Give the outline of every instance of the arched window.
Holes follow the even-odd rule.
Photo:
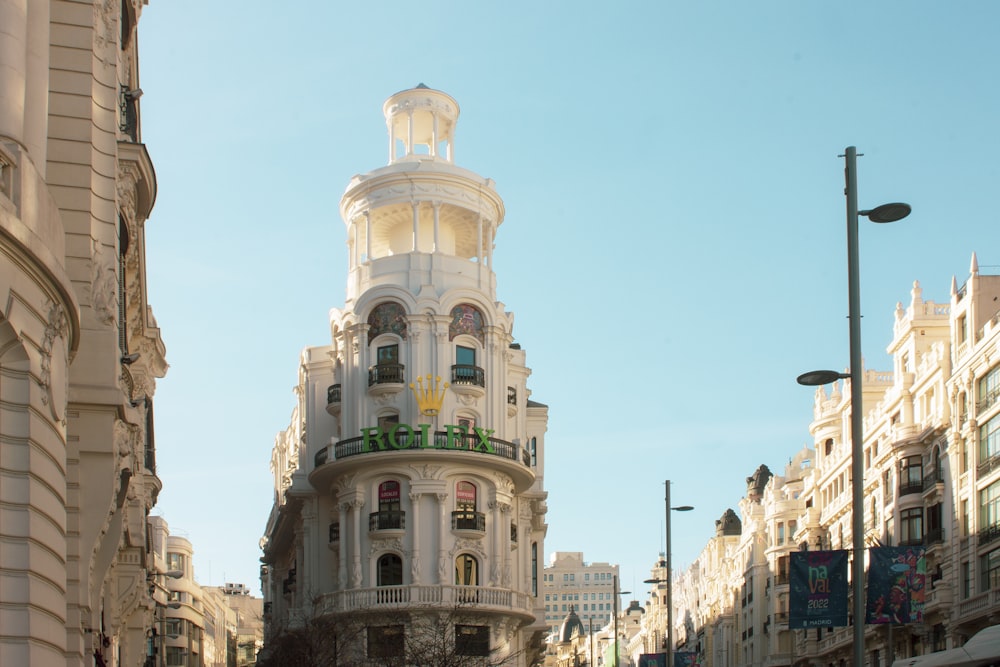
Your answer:
[[[397,554],[385,554],[379,558],[377,565],[377,586],[394,586],[403,584],[403,575],[402,560]]]
[[[459,481],[456,485],[456,509],[462,511],[476,512],[477,507],[477,488],[472,482],[466,481]]]
[[[378,500],[380,513],[387,512],[397,512],[401,510],[400,501],[400,485],[398,481],[394,480],[389,480],[379,484],[379,496]]]
[[[478,572],[479,566],[477,559],[473,556],[469,554],[460,554],[455,562],[455,584],[462,586],[477,586],[479,582]]]

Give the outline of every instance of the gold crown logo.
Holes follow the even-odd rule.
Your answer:
[[[440,376],[435,377],[433,387],[431,383],[433,377],[429,374],[426,376],[427,386],[423,386],[423,379],[419,375],[416,379],[416,386],[411,382],[409,386],[417,402],[420,413],[429,416],[436,416],[440,411],[443,402],[445,390],[450,386],[446,381],[443,386],[439,385],[441,380]]]

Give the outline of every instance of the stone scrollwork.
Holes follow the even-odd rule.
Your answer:
[[[68,335],[68,322],[66,312],[60,304],[50,302],[44,335],[41,348],[40,365],[40,373],[37,381],[42,391],[41,402],[49,406],[50,413],[54,421],[62,423],[65,417],[64,413],[68,394],[68,361],[65,341]],[[61,344],[55,345],[58,339],[62,339]]]
[[[116,264],[111,252],[102,245],[97,239],[92,239],[93,249],[91,269],[91,305],[100,322],[106,325],[112,325],[116,318],[117,283]]]
[[[393,538],[391,539],[376,539],[372,541],[369,550],[368,556],[370,561],[376,554],[386,551],[394,551],[400,553],[407,554],[400,538]]]

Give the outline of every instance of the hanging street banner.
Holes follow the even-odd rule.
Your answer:
[[[698,657],[698,652],[674,652],[674,667],[701,667],[701,663]]]
[[[667,667],[666,653],[656,653],[654,654],[640,654],[638,667]]]
[[[804,551],[791,553],[790,565],[789,629],[848,626],[848,550],[834,550],[830,551]]]
[[[897,624],[922,623],[925,600],[926,564],[923,545],[902,547],[879,547],[869,549],[870,559],[868,574],[868,593],[866,609],[866,623],[877,624],[890,623]]]

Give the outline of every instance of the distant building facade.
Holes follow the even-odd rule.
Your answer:
[[[529,399],[526,354],[514,340],[513,317],[497,299],[492,251],[505,209],[492,181],[455,165],[453,156],[458,105],[449,95],[421,86],[392,95],[382,106],[389,132],[389,165],[352,178],[339,207],[348,232],[347,301],[330,315],[330,344],[303,351],[291,426],[277,437],[272,455],[275,501],[262,541],[266,631],[265,652],[284,633],[299,631],[320,620],[336,624],[362,620],[366,628],[336,649],[360,658],[406,657],[440,615],[455,611],[462,620],[445,630],[449,647],[462,655],[484,655],[525,667],[541,652],[544,628],[540,586],[546,507],[543,474],[547,407]]]
[[[543,587],[546,624],[550,635],[557,635],[571,610],[575,610],[575,616],[589,632],[590,627],[601,628],[612,620],[615,607],[614,598],[614,582],[619,573],[619,566],[606,563],[586,563],[581,552],[553,552],[543,571]]]
[[[152,407],[156,381],[166,373],[165,348],[146,298],[144,229],[156,196],[156,175],[141,136],[136,25],[144,2],[60,2],[0,0],[0,407],[0,573],[0,665],[143,665],[156,606],[147,581],[153,566],[146,520],[162,486],[156,474]]]
[[[953,280],[950,303],[924,301],[921,287],[914,283],[908,307],[898,304],[889,351],[893,359],[893,371],[864,370],[864,535],[866,546],[923,546],[927,568],[923,621],[917,624],[867,624],[865,652],[868,667],[887,667],[893,660],[959,646],[1000,615],[1000,275],[982,275],[974,255],[969,278],[960,289]],[[792,551],[852,549],[850,393],[846,380],[830,389],[817,388],[811,432],[814,444],[796,454],[779,476],[762,466],[747,479],[747,495],[717,523],[718,532],[687,571],[674,573],[674,650],[697,652],[703,665],[715,667],[850,664],[853,652],[851,627],[803,630],[789,628],[789,561]],[[646,652],[665,629],[665,616],[651,612],[645,620]],[[657,610],[665,584],[653,590],[647,609]]]

